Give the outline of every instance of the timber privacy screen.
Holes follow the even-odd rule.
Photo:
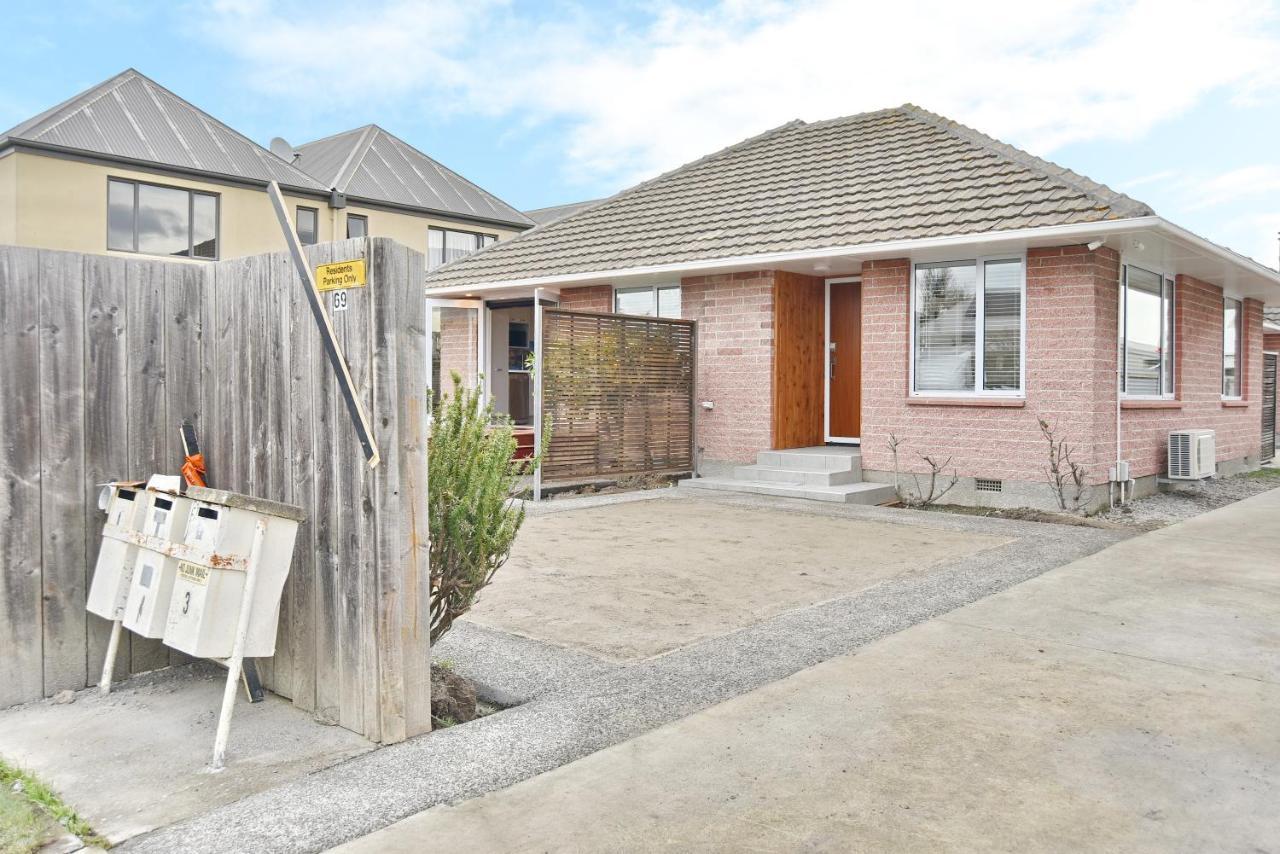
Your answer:
[[[552,432],[541,476],[545,482],[577,481],[651,472],[685,472],[693,470],[693,429],[696,362],[696,324],[692,321],[582,312],[544,308],[542,326],[542,424]]]

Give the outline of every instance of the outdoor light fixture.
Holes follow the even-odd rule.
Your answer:
[[[1095,251],[1102,247],[1105,243],[1105,239],[1095,239],[1087,244],[1087,248],[1091,251]]]
[[[813,271],[820,273],[825,273],[830,271],[830,264],[826,262],[820,262],[813,265]]]

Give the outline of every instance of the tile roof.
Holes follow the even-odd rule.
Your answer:
[[[0,134],[0,150],[14,143],[28,143],[226,177],[263,181],[277,180],[285,186],[315,190],[327,189],[318,181],[135,70],[128,69],[114,77]]]
[[[1280,307],[1264,307],[1264,321],[1268,324],[1280,329]]]
[[[1150,207],[1091,180],[912,105],[813,123],[795,121],[756,136],[636,186],[598,204],[436,269],[427,277],[428,288],[610,270],[765,253],[818,249],[887,241],[1110,220],[1152,215]]]
[[[519,211],[380,127],[371,124],[299,146],[295,164],[330,188],[334,188],[350,196],[442,213],[459,215],[522,227],[529,227],[533,223]]]
[[[594,199],[585,201],[546,207],[524,211],[525,216],[540,225],[549,223],[573,214],[599,203],[603,199]]]

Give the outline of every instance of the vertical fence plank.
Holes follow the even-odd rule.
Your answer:
[[[362,706],[361,718],[366,736],[378,740],[382,738],[379,718],[378,653],[376,638],[376,623],[378,592],[374,492],[375,470],[370,469],[358,446],[349,452],[351,470],[355,480],[360,512],[353,515],[357,561],[355,567],[358,610],[358,621],[354,628],[359,660],[358,698]],[[368,413],[374,412],[373,315],[375,302],[381,295],[380,287],[393,287],[398,284],[374,278],[363,288],[351,289],[348,293],[348,360],[361,402]],[[364,258],[365,240],[349,240],[336,245],[337,260]],[[384,457],[379,467],[387,465]]]
[[[315,598],[316,712],[320,719],[342,723],[341,650],[341,601],[339,579],[341,567],[338,519],[348,505],[339,492],[335,460],[339,413],[346,413],[338,398],[337,382],[317,339],[312,380],[314,394],[315,514],[316,594]],[[317,250],[310,258],[313,263],[323,263],[328,257]],[[324,300],[327,309],[331,308],[332,298]]]
[[[378,523],[375,546],[374,565],[377,569],[376,609],[379,730],[385,740],[398,741],[406,737],[405,705],[401,633],[404,617],[401,545],[396,519],[402,507],[399,437],[396,425],[396,395],[387,392],[396,388],[399,368],[397,299],[395,289],[403,279],[405,258],[398,245],[378,244],[372,248],[368,258],[373,293],[372,362],[375,391],[371,413],[376,438],[382,457],[380,466],[374,473],[374,513]]]
[[[430,690],[430,605],[427,442],[427,348],[431,346],[430,320],[426,312],[424,295],[425,257],[399,244],[382,242],[392,263],[384,274],[386,302],[394,316],[395,373],[378,389],[379,400],[393,404],[386,412],[395,425],[394,434],[388,436],[387,445],[395,445],[398,484],[395,492],[386,495],[387,503],[378,517],[379,538],[394,541],[395,549],[382,549],[379,554],[380,580],[390,575],[399,583],[396,625],[379,638],[388,651],[387,661],[398,668],[390,675],[401,682],[403,733],[384,734],[384,740],[421,734],[431,729]],[[388,690],[387,680],[383,680],[383,692]],[[399,647],[398,655],[389,648]]]
[[[40,353],[39,368],[40,387],[41,531],[45,694],[86,685],[86,596],[84,490],[84,354],[83,350],[84,256],[69,253],[41,252],[39,268]]]
[[[36,250],[5,247],[0,253],[0,371],[0,641],[0,707],[41,697],[44,693],[41,568],[40,409],[40,340],[38,256]]]
[[[204,434],[203,403],[203,386],[204,376],[202,363],[203,341],[205,336],[203,290],[205,271],[203,265],[171,265],[166,269],[165,284],[166,327],[165,333],[166,412],[164,422],[166,434],[166,458],[160,470],[171,473],[179,473],[184,456],[180,433],[180,425],[187,420],[195,426],[198,438]],[[168,650],[169,664],[189,663],[190,657],[174,650]]]
[[[101,541],[101,531],[106,517],[96,504],[97,484],[112,480],[135,478],[145,474],[128,468],[127,349],[125,337],[126,263],[123,259],[89,256],[84,265],[86,305],[84,328],[85,350],[85,465],[86,581],[90,584]],[[96,684],[105,655],[111,622],[88,613],[87,674],[89,684]],[[129,655],[117,655],[114,678],[123,679],[128,675]]]
[[[291,364],[290,331],[294,319],[291,315],[289,282],[276,273],[287,259],[282,253],[263,258],[267,292],[264,303],[269,309],[267,340],[270,366],[265,375],[265,394],[271,404],[268,417],[269,454],[267,458],[265,498],[295,504],[291,466],[292,453],[291,418],[292,396],[290,392]],[[279,610],[276,652],[270,662],[271,687],[277,694],[292,699],[294,695],[294,600],[287,590],[282,593]],[[304,314],[299,320],[307,320]]]
[[[128,391],[128,468],[142,478],[158,472],[171,472],[175,467],[165,465],[169,443],[165,420],[167,388],[165,365],[165,262],[141,261],[129,264],[127,276],[127,322],[126,326]],[[168,652],[159,639],[150,639],[131,634],[130,669],[135,673],[163,667],[168,663]]]
[[[284,594],[289,599],[290,621],[288,636],[292,661],[292,698],[295,706],[310,712],[316,709],[316,610],[318,562],[316,556],[316,466],[314,426],[315,406],[313,391],[318,366],[316,344],[318,338],[305,296],[289,259],[282,255],[273,265],[273,287],[287,296],[286,325],[288,330],[290,419],[289,502],[303,508],[306,517],[299,527],[292,566]]]

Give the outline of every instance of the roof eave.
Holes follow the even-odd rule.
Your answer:
[[[823,248],[706,259],[668,264],[590,271],[558,275],[474,281],[468,284],[443,284],[433,287],[428,276],[428,294],[444,295],[539,287],[559,287],[591,284],[662,275],[686,276],[710,274],[728,269],[767,269],[786,264],[847,257],[859,257],[867,260],[914,255],[983,243],[1070,240],[1089,241],[1127,232],[1153,230],[1180,241],[1263,280],[1276,290],[1275,298],[1280,303],[1280,272],[1202,238],[1158,216],[1147,216],[1001,231],[919,238]]]
[[[29,150],[35,153],[88,161],[118,164],[141,169],[215,181],[219,183],[239,185],[265,189],[271,181],[242,175],[236,175],[104,153],[13,137],[0,138],[0,156],[11,150]],[[295,194],[301,194],[318,198],[328,198],[330,190],[321,188],[281,182],[281,188]]]

